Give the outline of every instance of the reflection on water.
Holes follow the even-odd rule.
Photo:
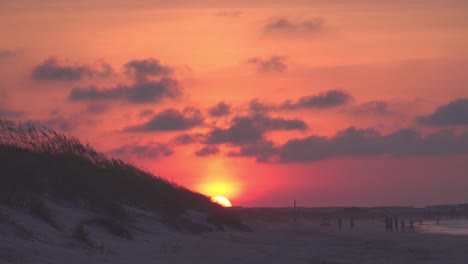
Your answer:
[[[468,235],[468,221],[464,220],[444,220],[446,221],[442,221],[438,224],[434,222],[430,222],[422,223],[424,224],[418,226],[418,230],[424,233],[442,234],[457,235]]]

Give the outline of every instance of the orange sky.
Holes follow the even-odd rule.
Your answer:
[[[462,0],[440,1],[431,0],[391,1],[270,1],[264,0],[242,1],[129,1],[46,1],[19,0],[0,2],[0,117],[49,126],[89,142],[99,150],[134,162],[178,183],[211,196],[222,195],[230,198],[234,205],[255,206],[289,206],[293,199],[306,206],[363,205],[418,205],[466,202],[468,182],[468,81],[466,74],[468,67],[468,5]],[[190,143],[174,140],[184,134]],[[253,111],[252,102],[264,110]],[[222,101],[219,109],[212,108]]]

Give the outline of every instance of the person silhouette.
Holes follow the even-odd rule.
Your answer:
[[[410,219],[410,231],[413,232],[415,231],[414,227],[414,223],[413,219]]]
[[[399,228],[398,224],[398,220],[397,217],[394,217],[395,232],[398,232],[398,226]]]
[[[392,217],[389,217],[389,228],[390,232],[393,232],[393,222]]]

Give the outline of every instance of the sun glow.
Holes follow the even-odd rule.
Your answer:
[[[210,196],[215,196],[219,194],[221,194],[229,197],[236,196],[238,193],[238,188],[235,183],[228,181],[219,181],[217,182],[206,182],[200,185],[200,188],[201,192]]]
[[[221,205],[224,207],[232,207],[232,206],[231,202],[225,197],[223,196],[215,196],[211,198],[212,201]]]
[[[231,198],[235,199],[241,194],[242,186],[241,182],[237,179],[235,175],[239,173],[237,164],[230,162],[223,158],[214,157],[207,162],[203,172],[204,177],[200,180],[195,189],[204,194],[213,197],[220,195]]]

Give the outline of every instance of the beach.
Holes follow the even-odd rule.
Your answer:
[[[332,221],[330,226],[322,226],[320,220],[297,219],[297,221],[281,221],[269,222],[254,220],[247,222],[253,232],[248,232],[228,229],[221,231],[206,232],[198,234],[189,234],[172,229],[160,222],[157,215],[147,212],[135,210],[133,214],[133,220],[130,225],[131,239],[126,239],[112,235],[99,226],[89,224],[84,228],[95,247],[91,248],[73,239],[71,235],[73,227],[79,220],[90,216],[85,212],[78,209],[55,211],[60,227],[56,229],[15,209],[2,208],[3,219],[0,223],[0,263],[163,263],[321,263],[338,264],[357,263],[361,264],[370,263],[468,263],[468,236],[456,235],[433,234],[420,232],[417,224],[414,233],[387,233],[382,222],[378,219],[373,220],[356,218],[354,231],[350,230],[348,221],[344,221],[342,231],[338,231],[336,223]]]

